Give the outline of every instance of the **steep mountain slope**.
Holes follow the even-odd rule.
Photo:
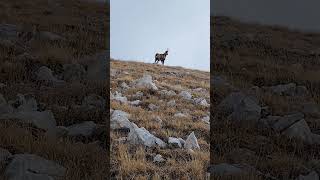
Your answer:
[[[131,62],[111,60],[111,87],[110,91],[111,97],[111,153],[112,174],[113,178],[133,179],[205,179],[207,166],[209,161],[209,73],[196,70],[185,69],[180,67],[173,67],[137,62]]]
[[[267,26],[245,23],[226,17],[211,17],[211,70],[214,75],[211,81],[212,92],[211,99],[214,117],[211,121],[211,159],[212,165],[209,172],[216,175],[227,175],[220,170],[227,170],[231,174],[238,174],[236,178],[241,179],[294,179],[300,175],[318,176],[320,156],[319,152],[320,144],[319,138],[320,118],[319,103],[320,67],[320,53],[319,49],[320,43],[320,35],[313,33],[305,33],[287,29],[283,27]]]
[[[99,3],[74,0],[36,0],[32,1],[10,0],[2,0],[0,4],[0,157],[0,179],[8,178],[13,179],[79,179],[106,179],[108,170],[108,153],[106,149],[106,110],[105,106],[107,97],[105,83],[106,69],[98,68],[99,64],[103,65],[107,62],[109,54],[108,40],[109,20],[109,7]],[[92,80],[95,73],[97,81]]]

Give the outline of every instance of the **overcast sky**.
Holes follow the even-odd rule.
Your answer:
[[[162,53],[169,47],[169,53],[164,65],[175,66],[181,66],[189,68],[209,71],[210,67],[210,17],[210,0],[118,0],[111,0],[111,9],[110,14],[111,18],[110,31],[111,58],[126,60],[142,61],[149,63],[154,63],[154,54],[158,52]]]
[[[320,31],[320,0],[211,0],[211,14],[216,16],[216,14],[236,17],[246,21],[257,22],[264,24],[274,24],[286,26],[292,28],[309,31]]]

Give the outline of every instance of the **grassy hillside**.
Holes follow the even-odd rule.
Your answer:
[[[218,16],[220,17],[211,17],[211,69],[215,79],[211,83],[212,90],[211,99],[214,117],[211,121],[211,164],[215,165],[223,162],[231,164],[246,164],[252,166],[262,174],[248,173],[239,179],[264,179],[269,175],[276,179],[293,179],[300,175],[305,175],[313,171],[319,172],[319,150],[318,137],[320,121],[319,111],[320,55],[319,47],[320,43],[320,35],[315,33],[306,33],[288,29],[283,27],[244,23],[231,18]],[[238,117],[229,118],[227,113],[221,111],[222,103],[230,100],[225,99],[233,92],[239,92],[258,101],[251,104],[242,104],[242,109],[237,108]],[[294,123],[290,123],[291,118],[281,118],[274,124],[270,120],[274,116],[284,117],[297,113],[303,113]],[[281,123],[286,124],[284,129],[280,131],[275,129]],[[241,123],[236,120],[241,115],[247,116]],[[239,96],[234,98],[234,103],[241,98]],[[257,117],[251,117],[247,114],[254,115],[257,111]],[[262,123],[272,123],[266,126]]]
[[[80,106],[88,95],[92,94],[106,99],[106,81],[91,81],[84,78],[92,63],[102,60],[95,58],[95,54],[105,50],[109,50],[108,36],[109,32],[109,9],[108,5],[94,2],[77,0],[54,0],[50,1],[44,0],[23,1],[19,0],[2,0],[0,4],[0,81],[1,85],[0,93],[3,97],[0,109],[12,106],[14,112],[31,107],[36,109],[30,110],[30,115],[47,111],[51,111],[60,130],[65,130],[68,126],[87,121],[93,121],[103,133],[95,137],[80,137],[63,136],[53,140],[48,138],[35,124],[24,123],[33,120],[34,116],[22,122],[17,118],[0,118],[0,148],[5,149],[13,155],[18,154],[32,154],[57,163],[66,169],[62,179],[106,179],[108,170],[108,153],[105,148],[106,137],[106,110],[92,110],[85,112]],[[8,167],[12,159],[1,159],[1,177]],[[25,102],[19,101],[18,94],[22,94],[26,99],[30,94],[33,98]],[[43,74],[37,74],[41,67],[46,67],[51,70],[44,69]],[[32,35],[33,29],[37,25],[38,31]],[[42,82],[46,79],[56,79],[49,82]],[[71,63],[68,70],[63,67]],[[19,32],[23,36],[16,36]],[[36,107],[33,106],[36,100]],[[66,74],[67,70],[70,74]],[[57,83],[63,81],[61,84]]]
[[[129,121],[134,123],[139,127],[143,127],[156,137],[167,143],[170,136],[186,140],[190,133],[193,131],[197,139],[200,149],[196,149],[190,150],[183,148],[169,146],[162,148],[157,146],[147,147],[140,143],[136,144],[132,144],[128,137],[128,132],[119,131],[118,129],[111,130],[111,170],[113,178],[132,179],[205,179],[206,175],[206,171],[209,161],[209,124],[201,119],[209,115],[209,106],[194,105],[193,100],[183,99],[179,94],[183,91],[187,91],[191,93],[192,99],[199,98],[203,98],[209,103],[209,73],[196,70],[187,69],[180,67],[172,67],[146,63],[111,60],[111,94],[121,93],[121,96],[127,98],[127,102],[122,102],[115,99],[111,99],[111,106],[112,110],[121,110],[131,115]],[[133,83],[136,80],[142,78],[146,74],[150,75],[158,90],[153,90],[141,87],[135,87]],[[159,163],[153,161],[156,154],[160,154],[165,160]],[[174,91],[173,96],[163,94],[169,91]],[[141,102],[137,105],[130,104],[137,99]],[[187,116],[181,117],[174,116],[179,112]],[[152,103],[156,108],[149,107]],[[143,94],[139,98],[139,92]],[[161,121],[157,120],[157,116]]]

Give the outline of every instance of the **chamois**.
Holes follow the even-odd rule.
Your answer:
[[[158,63],[160,60],[164,66],[164,62],[166,58],[166,57],[168,54],[168,49],[164,52],[166,53],[160,54],[162,53],[156,53],[155,56],[155,63]]]

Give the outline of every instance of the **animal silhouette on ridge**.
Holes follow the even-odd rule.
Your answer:
[[[168,56],[168,50],[170,49],[168,49],[164,52],[166,53],[160,54],[162,53],[156,53],[155,56],[155,62],[153,63],[158,63],[160,60],[164,66],[164,61],[165,61],[167,54]]]

